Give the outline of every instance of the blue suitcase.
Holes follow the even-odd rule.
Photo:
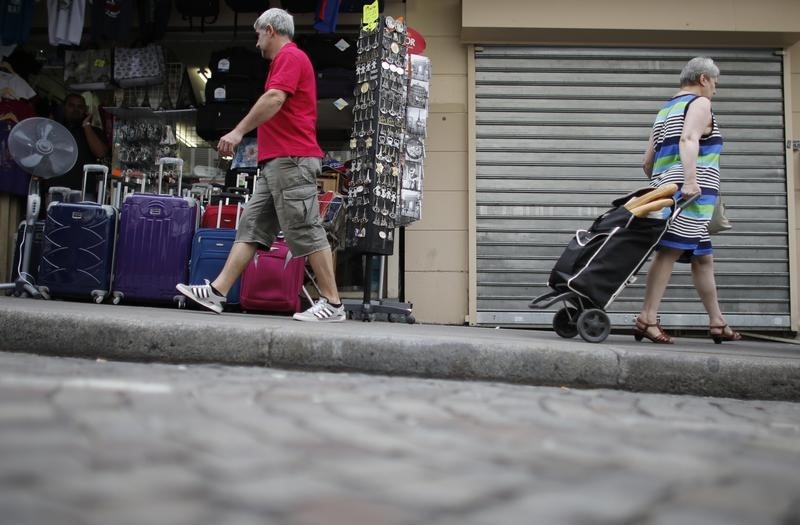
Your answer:
[[[107,166],[86,164],[84,168],[84,196],[88,173],[103,172],[103,185],[98,195],[98,202],[52,202],[48,208],[44,231],[44,241],[39,268],[38,283],[42,292],[53,297],[92,299],[99,304],[111,293],[114,251],[118,220],[117,210],[113,206],[103,205],[108,172]]]
[[[177,191],[180,196],[183,160],[175,158],[161,158],[159,162],[159,194],[141,193],[130,194],[124,199],[120,222],[113,299],[113,304],[119,304],[122,300],[149,303],[164,303],[175,302],[181,307],[185,304],[184,297],[175,290],[175,284],[187,282],[190,251],[199,216],[197,202],[192,198],[160,194],[165,164],[174,164],[179,174]]]
[[[205,280],[213,281],[221,271],[234,244],[237,229],[221,228],[222,214],[222,201],[217,206],[217,228],[204,228],[198,229],[194,236],[190,261],[189,284],[204,284]],[[238,306],[240,293],[240,277],[229,291],[226,297],[226,306]],[[236,213],[236,226],[238,227],[239,214]]]

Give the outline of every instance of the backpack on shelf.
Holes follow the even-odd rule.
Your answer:
[[[260,14],[270,8],[270,2],[267,0],[225,0],[226,4],[234,13],[234,36],[236,36],[238,31],[238,13],[256,13]]]
[[[201,24],[201,32],[203,31],[206,23],[211,24],[215,23],[218,18],[220,10],[219,0],[175,0],[175,8],[182,16],[184,20],[189,20],[190,28],[193,28],[193,18],[199,17]]]

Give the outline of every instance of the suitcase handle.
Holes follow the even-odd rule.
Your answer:
[[[161,194],[164,165],[169,164],[177,165],[177,170],[179,175],[178,180],[177,195],[180,196],[182,189],[183,166],[184,162],[183,159],[171,157],[163,157],[158,159],[159,170],[158,193]]]
[[[101,171],[103,174],[103,184],[98,193],[97,202],[101,205],[104,203],[108,173],[108,167],[100,164],[85,164],[83,167],[83,183],[81,195],[81,200],[85,200],[88,175],[89,172],[94,172]]]

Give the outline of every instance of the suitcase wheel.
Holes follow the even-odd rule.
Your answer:
[[[610,332],[610,321],[607,315],[603,310],[594,308],[582,311],[578,317],[577,322],[577,329],[580,336],[586,341],[592,343],[599,343],[605,340]]]

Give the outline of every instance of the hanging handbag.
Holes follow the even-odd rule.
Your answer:
[[[710,234],[715,234],[732,229],[732,225],[725,215],[725,207],[720,195],[717,198],[712,216],[707,226],[708,232]]]
[[[111,56],[110,49],[88,49],[84,50],[65,50],[64,82],[70,89],[76,91],[108,89],[111,85]]]
[[[132,87],[156,85],[164,83],[166,68],[162,47],[154,43],[144,47],[136,48],[130,48],[118,47],[114,48],[114,80],[121,87],[125,88]]]

